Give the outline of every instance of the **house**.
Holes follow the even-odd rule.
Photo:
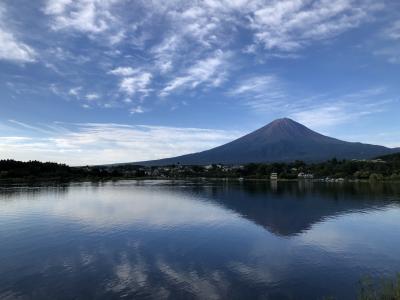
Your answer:
[[[270,180],[277,180],[278,178],[278,174],[276,173],[271,173],[270,176]]]
[[[298,174],[298,178],[301,179],[313,179],[314,177],[314,175],[310,173],[305,173],[301,172]]]

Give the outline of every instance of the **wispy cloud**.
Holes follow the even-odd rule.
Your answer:
[[[275,110],[282,107],[288,98],[282,83],[276,75],[262,75],[260,76],[252,76],[239,81],[227,94],[228,96],[236,98],[244,105],[255,111],[262,112]]]
[[[396,21],[384,30],[384,36],[387,38],[394,40],[400,40],[400,21]]]
[[[100,33],[110,28],[110,23],[116,21],[110,10],[112,5],[113,4],[118,1],[108,0],[60,0],[58,1],[48,0],[44,12],[53,17],[52,28],[55,30],[70,29],[90,33]]]
[[[231,78],[232,71],[241,67],[238,59],[235,63],[230,59],[244,53],[252,55],[261,54],[266,57],[281,58],[295,58],[300,56],[295,52],[315,42],[329,39],[371,20],[373,14],[384,6],[368,0],[316,0],[312,1],[298,0],[270,1],[257,0],[219,1],[211,0],[190,2],[180,1],[141,1],[127,2],[119,0],[68,0],[52,1],[48,0],[42,11],[50,18],[50,27],[56,31],[64,30],[86,35],[93,41],[112,48],[113,57],[134,61],[133,66],[123,65],[105,72],[109,74],[121,77],[116,86],[122,97],[135,96],[146,97],[153,91],[153,95],[164,97],[187,90],[195,91],[199,89],[220,87]],[[110,61],[106,60],[97,62],[109,69]],[[262,105],[260,100],[251,105]],[[125,41],[124,47],[119,47],[121,41]],[[247,36],[243,38],[244,31]]]
[[[90,101],[92,101],[100,98],[100,95],[96,93],[88,93],[90,94],[86,94],[85,98]]]
[[[255,31],[255,39],[257,43],[261,43],[266,49],[274,50],[291,51],[297,50],[307,45],[313,41],[331,38],[345,31],[358,26],[363,22],[368,20],[372,12],[383,8],[384,6],[375,2],[369,1],[335,0],[328,1],[324,0],[311,1],[295,0],[286,0],[284,1],[273,1],[268,5],[262,7],[254,11],[254,15],[251,19],[251,26]]]
[[[362,116],[373,113],[372,111],[359,111],[351,112],[352,105],[347,105],[343,103],[336,104],[332,104],[331,106],[320,106],[297,112],[291,114],[290,117],[307,126],[314,128],[319,128],[333,126],[344,123]]]
[[[330,93],[319,95],[305,95],[303,91],[300,93],[288,87],[286,83],[276,75],[264,75],[262,76],[253,76],[239,80],[227,94],[232,100],[244,105],[254,112],[259,114],[267,112],[284,116],[288,116],[306,125],[317,129],[321,129],[349,122],[365,116],[384,112],[395,100],[385,87],[378,87],[345,93]]]
[[[113,69],[108,72],[111,74],[121,76],[130,76],[138,73],[139,71],[130,67],[120,67]]]
[[[118,67],[109,71],[108,73],[116,76],[120,77],[119,90],[128,96],[131,97],[139,94],[142,99],[148,96],[148,95],[152,90],[150,87],[153,77],[152,73],[139,68],[135,69],[131,67]]]
[[[381,56],[387,60],[387,62],[391,63],[392,64],[400,64],[400,45],[394,45],[392,46],[388,46],[384,48],[374,51],[373,53],[378,56]]]
[[[230,57],[230,53],[224,53],[221,51],[217,51],[215,54],[202,60],[197,61],[194,65],[187,69],[184,75],[179,76],[168,82],[165,88],[161,91],[160,96],[166,96],[175,90],[188,89],[193,89],[200,85],[211,86],[216,87],[220,85],[225,80],[228,67],[227,62],[228,57]]]
[[[69,163],[75,165],[137,161],[167,157],[204,150],[224,143],[238,137],[240,133],[232,131],[217,130],[196,128],[184,128],[136,125],[86,123],[82,124],[57,124],[56,129],[52,131],[46,126],[31,125],[12,120],[8,125],[22,127],[41,134],[37,137],[28,137],[21,134],[26,131],[16,131],[12,137],[1,132],[0,147],[0,158],[11,158],[24,160],[35,159],[47,161],[49,160]]]
[[[35,126],[22,122],[11,119],[7,121],[13,125],[17,125],[17,127],[21,127],[21,128],[30,130],[30,131],[47,134],[51,133],[51,131],[45,128],[40,128],[42,127]],[[22,139],[24,139],[23,137]]]
[[[149,87],[150,84],[152,79],[152,74],[148,72],[137,73],[136,75],[123,78],[120,83],[120,90],[127,94],[129,96],[133,96],[137,94],[139,94],[143,97],[147,96],[148,94],[151,90]]]
[[[76,87],[69,89],[68,94],[76,97],[79,97],[80,92],[82,89],[82,87],[78,86],[80,87]]]
[[[290,117],[291,117],[304,124],[313,128],[320,129],[350,122],[360,119],[362,117],[383,112],[387,109],[387,105],[395,100],[391,98],[387,98],[385,94],[386,90],[382,87],[378,88],[369,89],[347,94],[332,96],[326,96],[319,99],[320,103],[316,104],[311,103],[305,106],[299,106],[290,112]]]
[[[11,30],[8,21],[7,23],[6,9],[4,5],[0,3],[0,60],[4,60],[23,63],[30,63],[36,61],[37,55],[36,51],[30,46],[21,41],[17,38],[16,33]]]
[[[395,21],[386,28],[381,32],[381,36],[385,43],[379,43],[380,47],[372,52],[373,54],[384,58],[390,63],[395,64],[400,64],[400,21]]]
[[[138,114],[143,113],[146,111],[142,108],[143,107],[139,105],[139,106],[134,107],[130,109],[130,114]]]

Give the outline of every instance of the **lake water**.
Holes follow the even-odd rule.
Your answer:
[[[79,183],[63,185],[29,186],[0,186],[0,299],[237,299],[321,299],[326,296],[340,299],[355,299],[360,281],[364,276],[391,277],[400,271],[400,185],[297,183],[242,182],[138,181],[119,181],[103,183]]]

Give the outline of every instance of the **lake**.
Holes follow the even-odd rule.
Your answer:
[[[304,182],[280,182],[160,181],[121,181],[97,183],[78,183],[28,186],[18,185],[0,187],[0,299],[263,299],[321,299],[326,296],[341,299],[356,299],[360,280],[366,276],[391,278],[400,271],[400,185],[359,183],[335,184]]]

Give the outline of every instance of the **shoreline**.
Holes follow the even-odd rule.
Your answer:
[[[352,179],[346,179],[338,181],[333,180],[331,181],[327,181],[323,179],[282,179],[272,180],[268,178],[253,178],[231,177],[227,177],[223,178],[219,177],[155,177],[150,176],[146,177],[116,177],[92,178],[88,177],[74,178],[48,177],[26,178],[6,178],[0,179],[0,185],[27,183],[57,183],[88,182],[104,182],[128,180],[142,181],[149,180],[165,180],[172,181],[176,180],[199,181],[214,181],[237,182],[267,182],[271,183],[288,182],[320,183],[333,184],[356,183],[368,183],[372,184],[383,183],[387,183],[400,184],[400,180],[382,180]]]

